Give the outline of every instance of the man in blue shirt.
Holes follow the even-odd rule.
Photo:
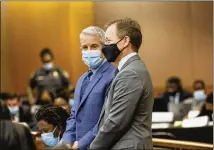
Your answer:
[[[72,144],[72,149],[78,149],[82,150],[87,149],[95,137],[98,130],[96,125],[99,119],[100,114],[105,100],[105,95],[112,80],[114,78],[115,68],[114,66],[107,62],[101,52],[102,47],[104,43],[105,38],[105,34],[103,30],[95,26],[91,26],[83,30],[80,35],[80,42],[81,46],[82,58],[83,62],[89,67],[89,70],[80,77],[78,81],[75,89],[74,100],[74,107],[72,108],[72,112],[69,119],[67,121],[66,130],[63,136],[62,142],[65,144]]]

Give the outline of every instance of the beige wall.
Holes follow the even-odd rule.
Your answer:
[[[146,62],[152,77],[153,83],[155,88],[163,88],[166,78],[172,75],[179,75],[183,80],[184,87],[190,87],[194,79],[200,78],[204,80],[208,85],[212,85],[212,19],[212,2],[121,2],[116,2],[25,2],[2,2],[1,10],[2,14],[1,31],[1,91],[15,91],[25,93],[30,74],[36,69],[41,66],[40,60],[38,56],[40,50],[44,47],[50,47],[54,52],[56,58],[55,63],[69,72],[71,81],[75,85],[80,75],[87,69],[81,59],[81,54],[79,48],[79,34],[82,29],[90,25],[95,24],[102,27],[108,21],[116,18],[125,17],[130,17],[136,19],[141,25],[144,38],[140,51],[141,58]]]
[[[25,93],[30,75],[34,70],[40,68],[41,66],[39,55],[40,50],[45,47],[49,47],[53,50],[55,57],[55,63],[69,72],[71,81],[75,85],[79,77],[86,69],[86,67],[81,60],[79,40],[79,34],[81,30],[89,25],[93,24],[93,15],[92,2],[2,2],[2,16],[3,20],[2,25],[2,34],[1,43],[2,41],[1,55],[2,61],[1,66],[2,70],[1,75],[1,91],[13,91]]]
[[[116,18],[130,17],[138,21],[141,25],[144,38],[140,51],[140,55],[147,65],[151,74],[153,82],[155,88],[164,87],[165,81],[169,76],[174,75],[180,76],[182,78],[184,86],[187,87],[191,86],[194,79],[203,79],[208,85],[212,85],[212,32],[212,9],[213,11],[212,2],[95,2],[94,10],[95,24],[102,27],[107,22]]]

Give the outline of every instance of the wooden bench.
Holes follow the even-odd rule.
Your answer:
[[[185,149],[196,150],[194,149],[203,150],[211,150],[213,149],[213,145],[211,144],[202,143],[194,142],[183,141],[173,140],[163,139],[153,138],[153,146],[156,147],[174,148],[181,149]]]

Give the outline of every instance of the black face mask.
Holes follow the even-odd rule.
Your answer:
[[[108,45],[104,45],[103,49],[102,47],[102,52],[109,63],[110,62],[114,62],[122,51],[122,50],[126,49],[124,48],[120,51],[117,46],[117,44],[124,38],[120,39],[117,43]]]

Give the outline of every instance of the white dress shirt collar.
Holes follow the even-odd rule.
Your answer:
[[[133,52],[129,54],[121,59],[118,66],[118,70],[120,71],[123,66],[128,60],[130,58],[135,55],[137,55],[137,53],[135,52]]]

